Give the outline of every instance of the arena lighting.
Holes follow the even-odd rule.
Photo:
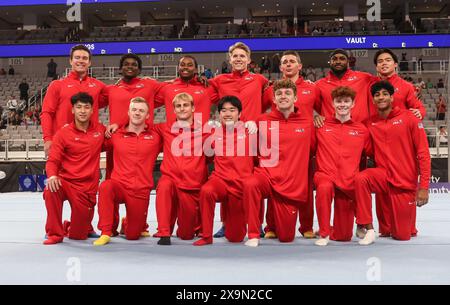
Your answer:
[[[450,48],[450,34],[419,35],[370,36],[345,36],[323,37],[306,37],[235,39],[187,40],[143,41],[109,42],[82,42],[96,55],[117,55],[127,53],[148,54],[222,52],[227,52],[229,46],[238,41],[244,42],[254,51],[280,51],[288,49],[305,50],[327,50],[340,48],[349,49],[366,49],[389,48],[395,49],[422,48]],[[67,56],[71,47],[79,43],[62,44],[0,45],[0,57],[29,57],[52,56]]]
[[[0,7],[3,6],[23,6],[50,5],[67,5],[67,0],[39,0],[41,1],[35,0],[22,0],[19,2],[12,1],[8,0],[0,0]],[[110,3],[131,2],[158,2],[161,0],[82,0],[81,3],[84,4],[97,4]]]

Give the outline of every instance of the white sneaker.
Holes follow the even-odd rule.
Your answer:
[[[376,234],[374,230],[375,229],[370,229],[372,230],[367,230],[367,232],[364,238],[360,241],[359,242],[360,245],[369,245],[374,243],[376,239]]]
[[[327,246],[329,242],[329,237],[325,237],[327,238],[321,238],[315,242],[315,245],[320,246]]]
[[[257,238],[252,238],[254,239],[249,239],[245,244],[246,246],[251,247],[258,247],[259,245],[259,239]]]
[[[357,227],[356,231],[355,235],[356,233],[357,238],[362,239],[364,238],[367,232],[366,228],[362,227]]]

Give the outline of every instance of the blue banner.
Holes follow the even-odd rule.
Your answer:
[[[20,6],[43,5],[67,5],[68,1],[66,0],[26,0],[16,1],[4,0],[0,0],[0,6]],[[81,4],[95,4],[125,2],[158,2],[161,0],[80,0]],[[74,0],[70,2],[76,2]]]
[[[20,175],[19,178],[19,191],[22,192],[36,192],[37,188],[36,180],[34,175]]]
[[[140,41],[114,42],[101,42],[83,43],[91,50],[94,55],[118,55],[126,53],[147,54],[187,53],[218,52],[227,52],[229,46],[238,41],[244,42],[254,51],[312,50],[330,50],[339,48],[350,49],[366,49],[389,48],[395,49],[422,48],[450,48],[450,34],[436,34],[434,35],[404,35],[382,36],[344,36],[322,37],[300,37],[278,38],[232,39],[190,40]],[[0,57],[28,57],[69,56],[70,48],[79,43],[61,44],[4,45],[0,45]]]

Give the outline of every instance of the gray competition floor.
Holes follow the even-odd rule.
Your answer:
[[[281,244],[273,240],[263,240],[259,248],[249,248],[241,244],[231,244],[217,238],[212,246],[195,247],[188,241],[173,240],[173,246],[163,247],[156,244],[157,239],[149,238],[134,242],[115,237],[109,245],[99,248],[91,246],[92,240],[78,242],[66,239],[64,243],[54,246],[43,246],[45,211],[41,193],[0,194],[0,284],[231,284],[446,284],[450,284],[450,196],[439,194],[432,195],[430,204],[418,211],[419,236],[408,242],[399,242],[388,239],[379,239],[373,246],[363,247],[358,245],[356,239],[349,243],[330,242],[327,248],[316,247],[313,241],[299,237],[291,244]],[[149,215],[150,230],[154,234],[156,226],[153,197]],[[216,216],[215,230],[221,226]],[[67,219],[70,210],[67,206],[64,213]]]

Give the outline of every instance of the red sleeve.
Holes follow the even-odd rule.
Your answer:
[[[47,177],[58,176],[61,164],[62,158],[63,158],[65,145],[63,137],[63,131],[61,130],[59,131],[58,131],[53,139],[53,142],[50,150],[49,157],[46,163],[46,169]]]
[[[211,103],[215,104],[218,103],[219,99],[220,99],[219,90],[219,76],[209,80],[209,88],[208,93],[209,91]]]
[[[40,114],[44,142],[52,141],[53,137],[53,129],[56,111],[57,111],[60,94],[60,81],[53,81],[50,85],[45,96],[43,103],[41,115]]]
[[[165,105],[165,94],[164,87],[165,87],[170,84],[169,83],[163,82],[157,82],[155,85],[155,91],[154,98],[155,108],[158,108]]]
[[[364,151],[365,155],[371,158],[375,157],[374,156],[374,150],[371,136],[370,135],[369,131],[367,131],[367,135],[365,141]]]
[[[412,131],[412,137],[416,152],[417,156],[418,163],[420,175],[419,187],[422,189],[429,189],[429,182],[431,175],[431,159],[430,155],[428,142],[426,133],[422,122],[415,117],[411,119],[410,127]]]
[[[422,116],[422,120],[425,118],[426,114],[426,110],[421,101],[417,98],[416,93],[413,86],[409,86],[406,100],[406,104],[408,109],[412,109],[411,108],[419,110]]]
[[[315,99],[314,109],[317,113],[321,115],[322,113],[322,108],[323,100],[322,91],[317,85],[316,87],[318,92],[316,93],[318,94],[316,100]]]
[[[317,145],[316,129],[312,123],[311,125],[311,143],[310,152],[310,156],[312,156],[314,155],[316,151]]]
[[[101,91],[99,97],[98,105],[99,109],[105,108],[105,107],[109,106],[109,102],[110,86],[104,86]]]
[[[314,87],[314,102],[313,109],[318,113],[320,113],[321,107],[321,94],[319,89],[316,84]]]
[[[264,113],[267,109],[271,108],[274,102],[273,89],[273,87],[271,86],[265,89],[263,93],[263,102],[262,100],[263,111]]]

